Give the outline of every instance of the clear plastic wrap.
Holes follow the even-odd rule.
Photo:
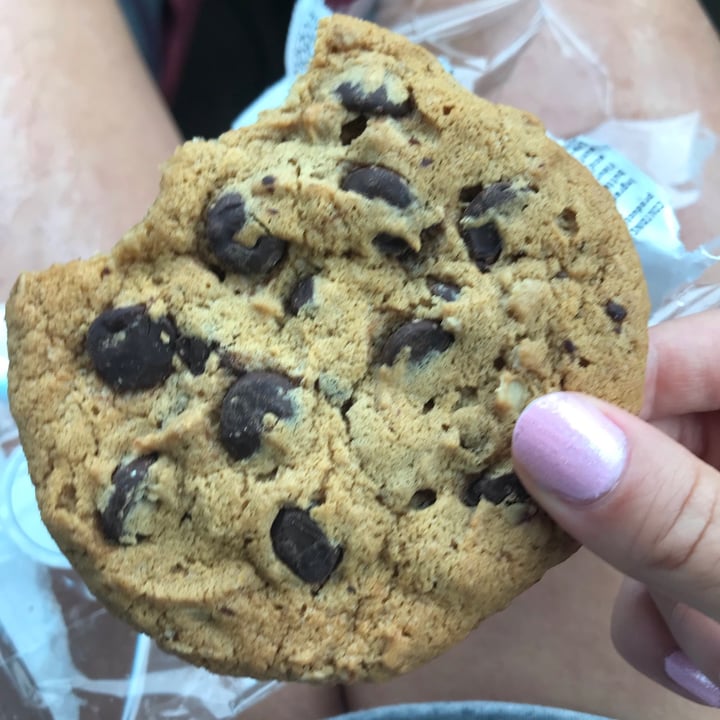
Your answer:
[[[18,445],[17,431],[9,411],[7,393],[8,358],[3,308],[0,304],[0,576],[2,580],[0,595],[0,718],[18,720],[76,720],[95,717],[104,720],[211,720],[235,717],[275,687],[276,683],[218,676],[188,664],[159,650],[155,643],[110,615],[94,598],[53,541],[42,522],[22,449]]]
[[[638,67],[617,59],[617,55],[632,58],[631,50],[607,42],[607,34],[622,30],[606,21],[611,14],[572,0],[360,0],[341,3],[337,0],[333,6],[377,22],[404,34],[433,52],[466,88],[491,100],[520,107],[538,115],[555,138],[570,138],[582,134],[598,144],[608,145],[619,151],[656,182],[674,210],[681,212],[684,244],[696,249],[720,229],[720,206],[702,191],[704,176],[720,177],[720,159],[715,135],[705,127],[703,117],[696,105],[697,93],[689,101],[678,90],[678,77],[673,78],[674,100],[668,100],[663,76],[652,77],[647,69],[642,77]],[[265,92],[236,119],[235,126],[251,124],[262,109],[281,105],[295,76],[304,71],[310,60],[318,19],[332,13],[322,0],[297,0],[285,50],[286,77]],[[658,67],[667,54],[664,44],[661,57],[653,48],[644,64]],[[637,23],[648,21],[649,11],[637,9]],[[586,18],[594,13],[599,16],[596,25]]]
[[[707,162],[718,162],[715,139],[694,107],[666,118],[625,119],[617,112],[612,74],[591,39],[578,36],[571,21],[552,0],[356,0],[347,4],[337,0],[332,5],[392,27],[432,50],[466,87],[493,100],[524,107],[539,115],[556,138],[612,191],[641,255],[653,303],[652,323],[720,305],[720,285],[700,285],[698,278],[720,259],[720,237],[683,238],[676,211],[696,213],[701,202],[708,202],[701,188]],[[42,523],[7,402],[7,347],[0,317],[0,467],[0,663],[0,717],[76,720],[80,718],[231,718],[278,686],[248,679],[220,677],[188,665],[159,651],[153,642],[111,617],[93,598],[58,549]],[[266,92],[238,118],[236,125],[251,123],[262,109],[281,104],[295,76],[304,70],[310,58],[318,19],[331,11],[319,0],[298,0],[286,47],[287,77]],[[533,92],[527,93],[529,72],[533,78]],[[537,71],[537,57],[543,57],[542,72]]]

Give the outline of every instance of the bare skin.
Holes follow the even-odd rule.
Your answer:
[[[0,3],[0,235],[2,239],[0,298],[6,297],[18,272],[108,249],[128,227],[139,220],[156,194],[160,165],[180,140],[176,129],[137,53],[112,0],[64,0],[27,0]],[[408,701],[474,699],[496,699],[562,706],[620,718],[710,718],[715,712],[695,705],[640,675],[622,660],[613,647],[609,631],[612,606],[622,575],[584,549],[443,657],[410,675],[384,684],[337,689],[287,685],[247,712],[242,717],[311,720],[358,708]],[[614,110],[617,117],[657,117],[700,109],[707,125],[720,135],[720,103],[716,91],[720,69],[720,43],[694,0],[608,0],[600,4],[579,0],[552,0],[551,6],[566,16],[579,35],[589,38],[612,76],[615,88]],[[510,87],[516,103],[528,105],[548,122],[574,131],[590,128],[592,118],[573,119],[571,103],[559,106],[537,81],[544,66],[541,47],[531,47],[516,70]],[[704,201],[681,214],[685,242],[695,246],[720,231],[720,204],[711,201],[720,189],[720,162],[717,155],[707,175]]]
[[[130,226],[141,219],[157,192],[161,165],[181,139],[136,50],[115,2],[108,0],[88,2],[84,0],[24,0],[20,2],[0,2],[0,230],[3,257],[0,266],[0,298],[6,298],[17,274],[24,269],[39,269],[57,262],[109,249]]]

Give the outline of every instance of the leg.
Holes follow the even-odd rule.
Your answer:
[[[140,220],[157,193],[161,165],[181,140],[168,112],[138,54],[114,0],[25,0],[0,5],[0,67],[4,68],[0,84],[0,235],[2,239],[2,262],[0,266],[0,302],[5,299],[16,276],[22,271],[109,249],[132,224]],[[312,720],[344,711],[338,691],[287,685],[267,698],[242,717],[300,718]]]
[[[246,711],[239,716],[239,720],[320,720],[342,714],[347,711],[344,701],[343,693],[335,688],[306,685],[293,683],[284,685],[255,706]]]
[[[552,571],[537,585],[515,601],[510,608],[486,621],[462,643],[440,658],[406,676],[381,685],[348,688],[349,705],[352,709],[405,702],[465,700],[491,700],[532,703],[561,707],[619,718],[654,718],[661,720],[713,718],[715,711],[700,708],[654,684],[626,665],[613,650],[609,634],[610,610],[620,582],[619,575],[584,550]]]
[[[436,661],[403,678],[378,686],[349,687],[348,696],[352,709],[398,702],[463,699],[488,699],[556,705],[621,718],[711,718],[713,712],[689,703],[642,678],[616,655],[609,638],[610,613],[620,576],[583,550],[514,602],[507,610],[483,623],[467,640]],[[615,88],[614,113],[619,118],[658,118],[699,109],[710,129],[720,133],[720,103],[715,90],[720,80],[720,43],[697,3],[674,0],[613,0],[603,3],[588,3],[583,0],[552,0],[551,5],[595,48],[610,73]],[[567,88],[561,95],[543,96],[536,86],[544,84],[542,45],[530,47],[511,78],[512,102],[535,109],[551,127],[578,121],[569,109]],[[720,190],[720,157],[716,154],[707,176],[703,201],[681,213],[686,242],[693,246],[720,233],[720,207],[715,198]],[[593,124],[565,129],[570,133],[588,129]]]
[[[0,228],[4,258],[0,266],[0,298],[4,300],[18,272],[110,248],[125,230],[140,219],[157,192],[160,164],[180,141],[177,131],[135,48],[114,0],[57,2],[53,0],[24,0],[0,5],[0,66],[3,70],[0,86]]]

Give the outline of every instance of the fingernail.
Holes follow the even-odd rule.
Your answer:
[[[585,502],[596,500],[611,490],[617,483],[625,466],[627,455],[627,442],[623,432],[588,401],[577,395],[566,393],[554,393],[533,401],[520,416],[513,434],[513,455],[515,462],[521,466],[525,476],[529,476],[539,487],[574,501]]]
[[[678,650],[665,658],[664,666],[667,676],[691,695],[703,703],[712,707],[720,708],[720,688],[698,669],[682,651]]]

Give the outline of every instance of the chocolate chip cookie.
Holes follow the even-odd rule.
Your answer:
[[[168,163],[158,198],[143,220],[107,255],[20,277],[8,306],[11,398],[45,523],[90,587],[111,609],[171,651],[218,672],[321,681],[377,679],[399,674],[442,652],[566,557],[575,546],[535,505],[511,470],[511,434],[515,419],[532,398],[557,389],[585,391],[638,411],[643,383],[648,302],[637,256],[609,193],[547,136],[538,120],[518,110],[492,105],[465,92],[425,50],[370,24],[339,16],[322,22],[314,61],[281,109],[264,113],[257,125],[212,140],[187,142]]]

